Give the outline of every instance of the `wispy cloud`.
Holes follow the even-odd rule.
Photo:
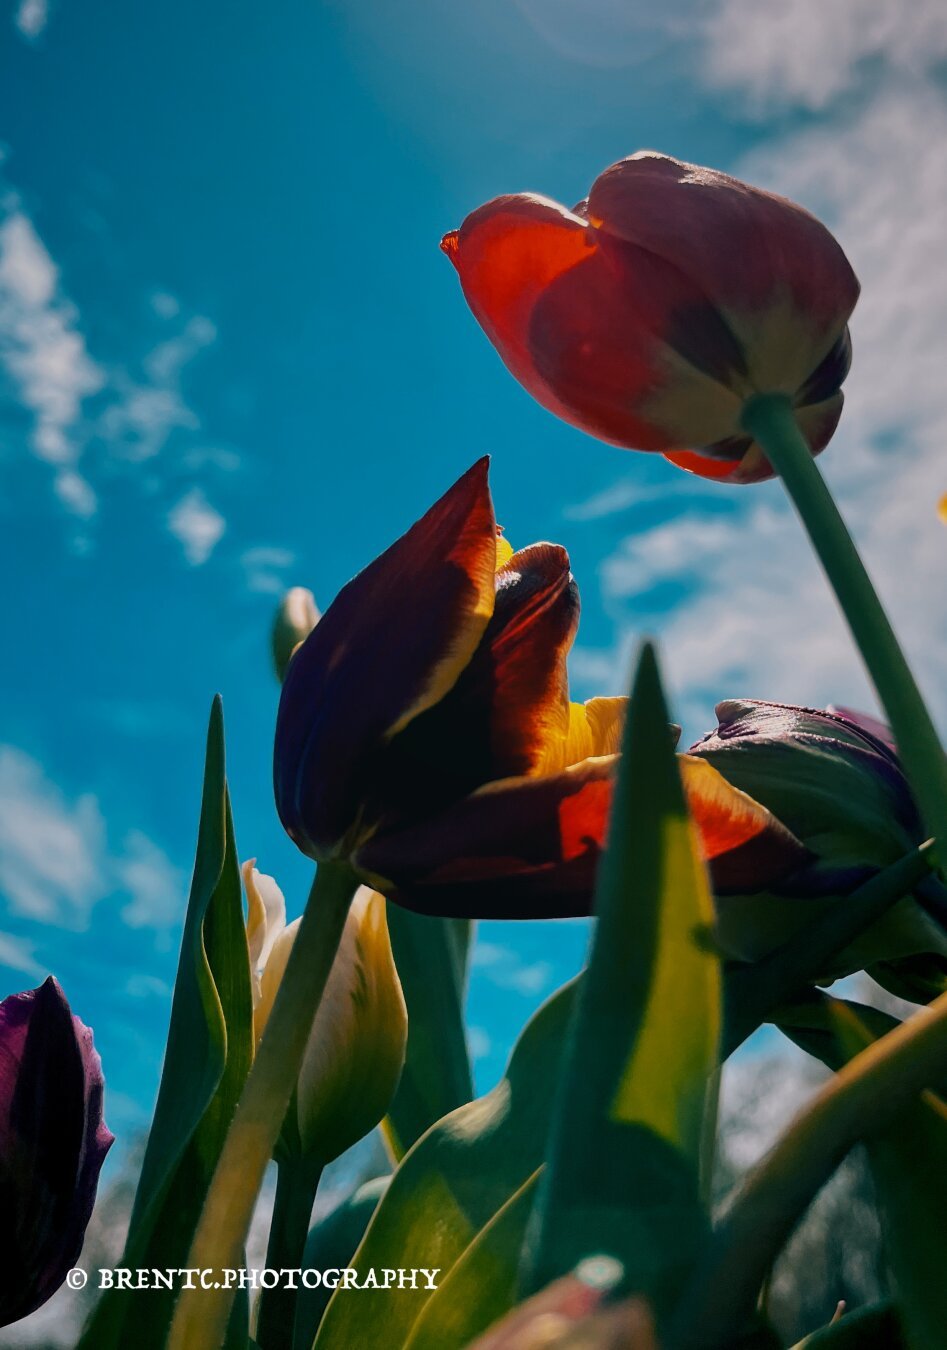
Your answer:
[[[940,0],[915,0],[907,7],[899,0],[786,0],[777,7],[752,0],[724,0],[706,22],[705,78],[714,86],[731,89],[748,100],[752,109],[762,114],[775,106],[798,106],[815,111],[827,108],[835,99],[855,88],[863,74],[877,80],[877,64],[882,61],[892,73],[912,81],[935,70],[947,55],[947,9]]]
[[[14,937],[0,932],[0,966],[27,975],[30,979],[41,980],[45,972],[34,956],[35,944],[28,940]]]
[[[165,929],[177,922],[184,908],[184,876],[151,839],[137,829],[129,832],[116,849],[110,843],[101,804],[92,792],[71,797],[47,776],[41,764],[16,746],[0,746],[0,896],[11,912],[23,918],[75,931],[87,928],[94,905],[109,897],[126,898],[122,917],[129,926]],[[18,949],[11,938],[3,938],[0,961]],[[31,955],[30,947],[19,946],[21,960]]]
[[[26,213],[16,208],[0,224],[0,365],[20,402],[32,416],[30,446],[40,458],[57,465],[73,464],[81,449],[79,427],[82,402],[104,384],[104,371],[90,358],[83,335],[78,326],[78,312],[62,292],[57,268]]]
[[[287,589],[286,571],[295,562],[295,554],[284,548],[273,546],[257,546],[243,552],[241,559],[248,590],[255,593],[276,595],[281,594]]]
[[[170,532],[180,541],[189,564],[199,566],[206,562],[224,533],[226,526],[225,518],[209,503],[202,489],[194,488],[176,503],[168,515],[167,522]]]
[[[14,15],[14,23],[21,36],[30,41],[37,39],[45,29],[49,19],[49,11],[48,0],[20,0]]]
[[[498,988],[511,990],[525,997],[536,996],[551,987],[554,972],[551,963],[541,960],[525,964],[514,948],[490,942],[477,941],[472,956],[472,965],[475,970],[482,972],[487,980]]]

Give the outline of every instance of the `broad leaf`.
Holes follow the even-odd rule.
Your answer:
[[[610,825],[609,844],[600,868],[596,897],[597,931],[573,1022],[534,1228],[525,1255],[526,1287],[537,1290],[595,1252],[615,1257],[625,1266],[627,1287],[647,1294],[660,1308],[673,1296],[693,1259],[707,1225],[698,1194],[700,1138],[708,1081],[716,1065],[721,1023],[721,974],[709,937],[713,921],[712,901],[694,830],[687,812],[653,650],[644,647],[634,683]]]
[[[468,949],[472,926],[469,921],[443,919],[417,914],[396,905],[388,905],[387,915],[392,947],[408,1010],[408,1046],[399,1087],[385,1123],[385,1132],[395,1156],[400,1159],[431,1125],[459,1106],[472,1100],[473,1088],[463,1017]]]
[[[472,1243],[541,1165],[564,1035],[574,997],[574,982],[557,992],[528,1022],[512,1055],[505,1076],[489,1094],[458,1109],[437,1123],[406,1155],[394,1177],[351,1264],[362,1274],[370,1269],[410,1267],[436,1269],[441,1284]],[[432,1294],[428,1289],[385,1289],[338,1290],[329,1305],[315,1341],[318,1350],[350,1350],[354,1347],[384,1344],[386,1350],[402,1348]]]
[[[133,1268],[184,1268],[209,1181],[252,1059],[252,1004],[241,886],[225,772],[222,707],[219,698],[214,701],[209,725],[197,849],[172,1005],[168,1039],[157,1104],[140,1176],[122,1265]],[[137,1350],[159,1350],[164,1344],[176,1293],[158,1289],[147,1294],[147,1316],[142,1316],[141,1294],[113,1289],[102,1298],[79,1345],[84,1350],[121,1350],[133,1343]],[[244,1350],[248,1340],[246,1299],[237,1304],[227,1345]]]

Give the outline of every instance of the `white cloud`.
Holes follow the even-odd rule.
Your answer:
[[[248,590],[255,593],[279,595],[287,589],[285,573],[295,560],[295,555],[290,551],[280,547],[258,546],[247,550],[241,555],[241,561],[244,571]]]
[[[467,1030],[467,1036],[468,1046],[471,1058],[475,1062],[488,1057],[492,1050],[492,1041],[490,1036],[484,1028],[477,1026],[470,1026]]]
[[[121,917],[128,926],[134,928],[148,927],[160,929],[174,926],[182,918],[186,893],[185,879],[178,868],[173,866],[165,853],[147,836],[138,830],[133,830],[125,837],[122,855],[114,862],[114,874],[122,887],[132,898],[122,911]]]
[[[552,982],[554,971],[550,963],[543,961],[524,963],[518,953],[511,947],[489,942],[479,941],[475,945],[472,956],[472,965],[475,970],[482,971],[486,979],[498,988],[511,990],[525,997],[537,995],[549,988]]]
[[[35,944],[27,940],[18,938],[0,932],[0,966],[26,975],[32,979],[41,980],[45,973],[42,966],[34,959]]]
[[[57,465],[73,463],[79,451],[78,433],[82,401],[102,387],[104,373],[89,356],[74,307],[60,291],[58,270],[28,216],[17,208],[0,223],[0,364],[22,403],[34,417],[30,440],[34,454]]]
[[[207,500],[201,489],[194,488],[178,501],[168,514],[167,523],[169,530],[181,543],[188,562],[195,567],[205,563],[225,531],[227,522]]]
[[[29,40],[35,40],[44,30],[49,18],[48,0],[20,0],[14,19],[15,25],[22,36]]]
[[[98,503],[96,494],[86,479],[73,469],[63,468],[57,474],[54,480],[54,491],[67,508],[75,514],[87,519],[93,516],[97,509]]]
[[[784,0],[778,5],[759,4],[758,0],[725,0],[706,23],[706,76],[711,84],[745,94],[757,110],[787,104],[819,111],[856,86],[863,74],[874,76],[879,59],[900,76],[912,81],[932,71],[947,57],[947,7],[939,0],[846,0]]]
[[[166,929],[178,921],[184,905],[184,878],[155,843],[138,830],[129,833],[118,851],[110,847],[103,813],[98,798],[89,792],[70,799],[46,774],[39,763],[17,747],[0,745],[0,896],[12,912],[35,921],[73,930],[85,929],[95,904],[112,895],[128,896],[122,917],[130,926]]]

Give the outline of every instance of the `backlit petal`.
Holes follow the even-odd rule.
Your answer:
[[[412,528],[345,586],[290,662],[282,692],[276,729],[274,775],[277,807],[284,827],[303,851],[315,857],[330,855],[355,825],[373,759],[388,740],[443,697],[456,682],[479,643],[494,609],[496,528],[484,459],[478,462]]]

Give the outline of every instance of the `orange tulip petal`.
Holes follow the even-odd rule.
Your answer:
[[[515,778],[488,785],[427,822],[369,840],[356,855],[355,865],[381,890],[406,907],[434,914],[512,919],[587,915],[591,911],[596,869],[606,836],[617,756],[590,759],[548,778]],[[684,788],[717,893],[761,890],[785,878],[811,859],[808,850],[764,808],[734,787],[703,761],[679,755]]]
[[[317,858],[332,853],[357,819],[375,757],[388,740],[438,701],[453,687],[478,645],[494,610],[496,527],[487,478],[488,460],[479,461],[406,533],[345,586],[290,662],[282,692],[276,730],[274,773],[277,806],[283,826],[301,849]]]

